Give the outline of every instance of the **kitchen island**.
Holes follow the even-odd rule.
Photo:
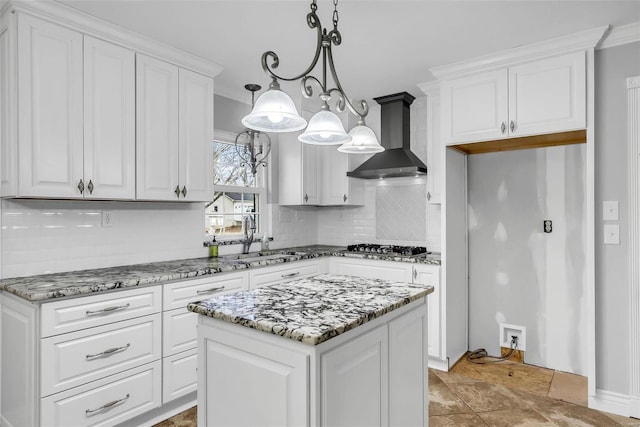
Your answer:
[[[198,426],[419,426],[427,424],[428,414],[427,369],[427,295],[434,291],[431,286],[331,274],[317,276],[218,297],[189,304],[188,309],[201,315],[198,320]]]

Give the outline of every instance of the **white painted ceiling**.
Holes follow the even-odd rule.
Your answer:
[[[490,53],[605,25],[617,26],[640,21],[640,1],[533,1],[505,0],[501,1],[357,0],[341,0],[338,6],[340,31],[343,37],[342,45],[333,48],[338,77],[350,98],[369,98],[407,90],[415,96],[422,95],[416,84],[435,79],[429,71],[431,67],[448,64]],[[65,4],[222,65],[225,69],[216,79],[216,93],[250,103],[250,96],[242,87],[247,83],[259,83],[265,88],[270,81],[261,68],[260,57],[265,50],[274,50],[280,57],[280,75],[291,76],[299,73],[310,63],[315,47],[316,34],[305,24],[310,2],[302,0],[275,1],[260,0],[57,0]],[[330,0],[318,0],[318,14],[324,27],[330,27],[333,5]],[[320,66],[315,74],[319,77]]]

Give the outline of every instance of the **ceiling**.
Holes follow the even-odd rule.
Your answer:
[[[640,21],[640,1],[534,1],[506,0],[500,1],[366,0],[341,0],[338,6],[340,31],[344,40],[333,52],[337,73],[348,96],[353,99],[365,99],[406,90],[416,96],[422,94],[416,85],[434,79],[428,69],[490,53],[605,25],[617,26]],[[224,69],[216,79],[216,93],[250,103],[250,96],[243,88],[246,83],[259,83],[265,88],[270,81],[259,64],[262,52],[273,49],[280,57],[279,74],[289,77],[298,74],[310,64],[315,47],[316,34],[305,24],[310,2],[302,0],[275,1],[260,0],[59,0],[59,2],[222,65]],[[318,14],[324,27],[331,29],[332,1],[318,0]],[[320,66],[314,74],[319,75]]]

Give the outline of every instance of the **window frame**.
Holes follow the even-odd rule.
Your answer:
[[[259,202],[258,207],[258,228],[260,231],[255,233],[254,238],[262,238],[266,233],[266,220],[265,216],[267,192],[267,184],[266,180],[269,175],[267,169],[270,168],[270,162],[268,162],[266,167],[261,166],[258,170],[255,176],[256,186],[252,187],[229,185],[222,185],[213,183],[214,190],[214,194],[218,192],[233,193],[246,193],[257,194]],[[239,134],[223,130],[214,129],[214,135],[212,143],[227,143],[233,145],[235,144],[235,138]],[[237,240],[241,237],[237,235],[216,236],[217,241],[233,241]],[[214,166],[214,177],[215,175],[215,164]]]

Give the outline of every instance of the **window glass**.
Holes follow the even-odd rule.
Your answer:
[[[234,141],[235,137],[228,135],[221,139],[213,142],[214,182],[215,191],[213,200],[205,205],[205,232],[207,236],[226,237],[233,239],[243,237],[245,228],[255,226],[254,233],[261,233],[261,204],[264,200],[263,172],[264,168],[260,167],[256,175],[252,174],[250,169],[243,161],[238,151],[246,150],[246,145],[240,143],[237,149]]]

